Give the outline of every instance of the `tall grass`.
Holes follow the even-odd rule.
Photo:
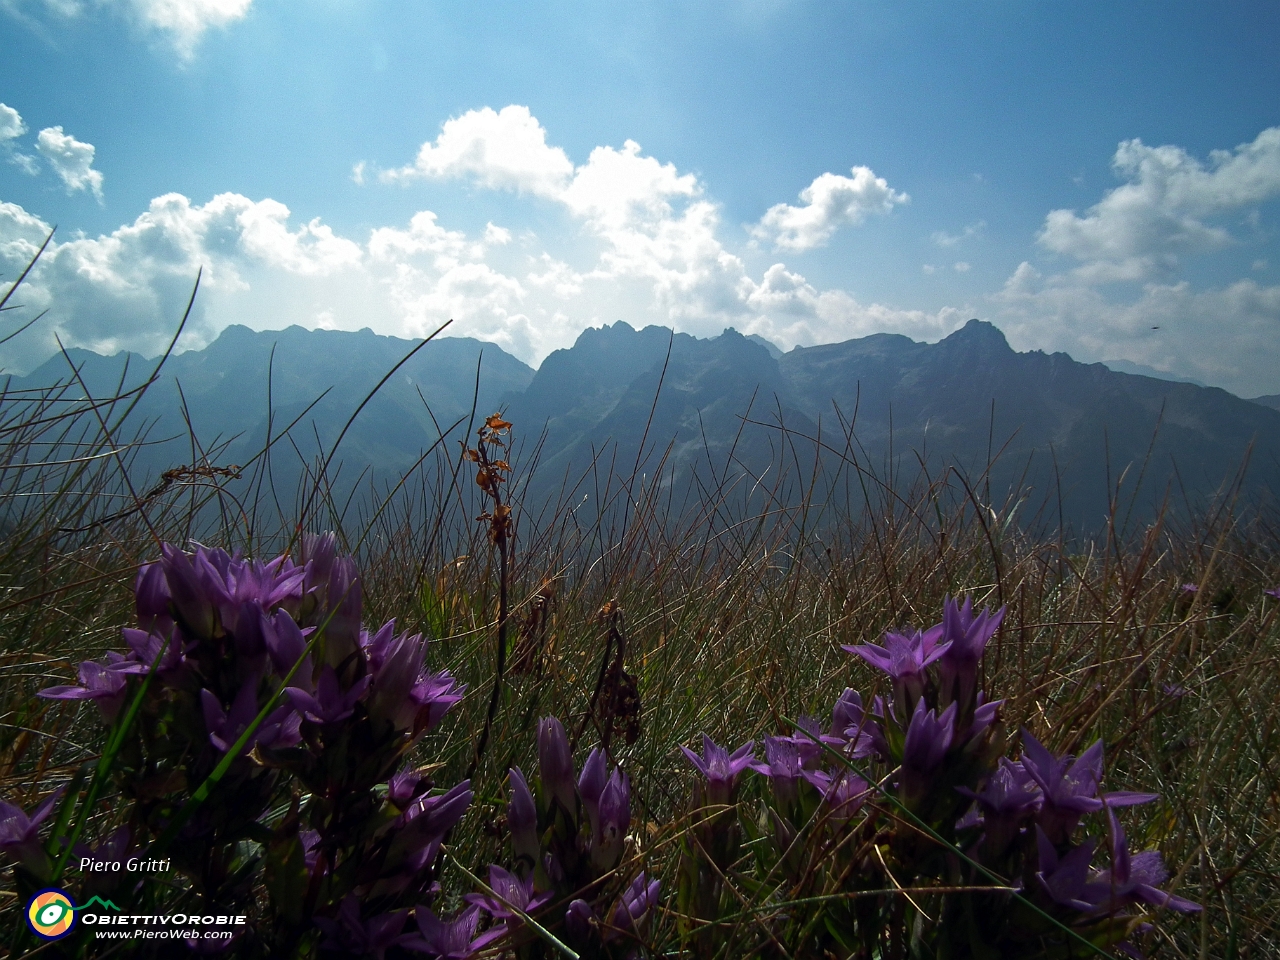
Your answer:
[[[1182,526],[1157,521],[1135,534],[1075,542],[1012,521],[1021,493],[989,503],[981,477],[920,475],[912,484],[856,460],[853,425],[847,425],[842,462],[866,497],[842,505],[782,497],[783,487],[823,488],[784,455],[768,487],[722,463],[680,494],[660,445],[635,464],[618,464],[607,451],[566,481],[557,502],[522,501],[540,452],[516,408],[504,412],[524,441],[512,452],[509,501],[515,508],[509,559],[500,557],[478,515],[486,501],[456,443],[475,428],[458,424],[398,485],[367,491],[363,508],[334,502],[324,463],[308,464],[310,491],[272,491],[269,464],[283,443],[234,469],[191,436],[191,459],[163,478],[136,477],[129,456],[149,435],[126,415],[133,396],[86,398],[73,368],[60,386],[34,394],[0,395],[0,796],[27,809],[101,748],[92,708],[35,699],[36,689],[72,681],[76,661],[119,646],[119,628],[131,621],[131,583],[138,564],[156,558],[160,541],[200,540],[266,558],[295,541],[300,519],[277,504],[312,503],[306,529],[333,529],[361,563],[368,623],[396,617],[401,627],[434,635],[432,668],[449,667],[470,694],[427,745],[454,782],[475,762],[476,802],[450,842],[452,861],[479,866],[499,857],[507,767],[534,768],[537,718],[558,715],[582,747],[603,742],[633,778],[633,853],[670,888],[692,771],[676,749],[703,734],[734,744],[790,729],[796,716],[823,711],[846,684],[873,693],[879,678],[839,646],[875,640],[888,627],[931,624],[949,593],[1009,610],[986,659],[985,687],[1007,697],[1003,712],[1011,730],[1024,726],[1054,751],[1078,753],[1099,736],[1106,742],[1109,785],[1160,793],[1160,802],[1131,811],[1132,848],[1159,847],[1175,870],[1177,891],[1207,908],[1190,918],[1167,914],[1143,947],[1159,957],[1264,957],[1278,954],[1280,899],[1280,601],[1263,593],[1280,585],[1280,522],[1225,500]],[[616,735],[601,688],[613,652],[623,642],[640,701],[638,739]],[[494,684],[494,646],[502,592],[509,598],[505,681]],[[13,930],[20,908],[6,872],[0,875],[0,929]],[[674,918],[664,913],[651,933],[658,949],[675,949]],[[89,828],[100,837],[112,824],[114,798],[106,797]],[[445,889],[471,890],[468,880],[447,864]],[[498,693],[486,751],[475,746],[488,722],[491,690]]]

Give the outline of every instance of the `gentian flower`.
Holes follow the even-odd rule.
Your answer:
[[[375,916],[366,921],[361,919],[360,901],[354,894],[350,894],[343,900],[335,919],[319,917],[314,918],[314,924],[327,936],[320,949],[338,951],[348,956],[372,956],[381,960],[388,949],[397,943],[407,918],[408,910],[400,910]]]
[[[802,775],[803,768],[800,754],[794,743],[786,739],[777,737],[766,737],[764,741],[765,758],[763,762],[753,759],[748,762],[748,766],[753,770],[767,777],[779,802],[785,805],[793,804],[797,798],[797,783]]]
[[[600,870],[610,870],[616,865],[621,857],[625,834],[630,822],[630,790],[628,777],[619,770],[615,769],[599,798],[598,822],[594,825],[591,855],[592,863]]]
[[[131,628],[122,628],[123,637],[130,650],[127,659],[136,660],[141,667],[137,672],[145,675],[161,653],[162,645],[164,650],[157,668],[158,675],[163,678],[180,668],[185,661],[185,651],[184,642],[180,633],[175,631],[173,623],[169,621],[167,627],[154,626],[148,631]]]
[[[45,798],[35,809],[29,817],[23,810],[15,805],[0,800],[0,850],[20,863],[30,871],[40,875],[49,869],[49,863],[38,837],[39,827],[52,812],[55,804],[65,788],[59,788]]]
[[[1135,854],[1129,852],[1125,835],[1113,811],[1109,807],[1108,814],[1110,826],[1112,865],[1110,869],[1101,871],[1087,888],[1101,911],[1110,912],[1121,906],[1131,903],[1142,903],[1155,907],[1166,907],[1184,913],[1200,911],[1200,905],[1158,889],[1158,885],[1164,883],[1168,876],[1160,853],[1154,850]]]
[[[993,858],[1001,855],[1017,835],[1024,822],[1038,810],[1043,801],[1043,794],[1038,784],[1019,762],[1001,757],[997,769],[988,779],[982,790],[977,792],[965,787],[956,787],[957,791],[973,799],[980,814],[978,819],[984,827],[984,853]]]
[[[1109,806],[1132,806],[1158,799],[1156,794],[1119,791],[1106,794],[1100,799],[1097,792],[1102,773],[1103,743],[1099,739],[1077,759],[1068,755],[1058,760],[1024,728],[1022,732],[1024,748],[1022,765],[1035,780],[1043,792],[1043,804],[1037,819],[1053,843],[1058,846],[1067,842],[1083,814],[1101,809],[1104,799]]]
[[[1093,895],[1087,883],[1089,867],[1096,841],[1091,838],[1082,845],[1071,849],[1066,855],[1060,858],[1054,845],[1042,829],[1037,825],[1036,830],[1039,865],[1036,876],[1046,891],[1055,902],[1083,912],[1091,912],[1097,905],[1097,901],[1090,899]]]
[[[400,863],[400,873],[405,882],[435,858],[445,835],[461,818],[474,797],[469,779],[460,783],[444,794],[435,796],[421,796],[410,805],[396,822],[400,829],[393,839],[388,859]]]
[[[1267,595],[1280,600],[1280,587],[1276,587],[1278,588],[1263,591],[1265,595]]]
[[[835,775],[823,770],[804,770],[801,775],[823,795],[823,802],[829,809],[829,814],[834,821],[843,824],[855,815],[869,795],[871,788],[869,783],[861,777],[849,771],[843,771]]]
[[[659,880],[648,881],[645,873],[641,872],[621,895],[612,915],[610,926],[603,931],[603,940],[610,941],[626,934],[634,938],[640,935],[657,903],[660,886]]]
[[[124,703],[128,675],[146,672],[146,667],[115,652],[109,652],[107,665],[92,661],[81,662],[78,672],[81,686],[57,686],[38,691],[37,696],[48,699],[73,700],[93,699],[106,723],[113,723]]]
[[[952,745],[956,715],[958,705],[954,702],[939,715],[933,709],[925,710],[925,699],[917,701],[905,738],[899,785],[902,798],[909,803],[916,803],[928,794],[932,775]]]
[[[842,746],[846,743],[844,739],[823,734],[817,719],[803,715],[797,719],[796,731],[791,735],[778,738],[794,744],[800,756],[802,767],[806,769],[815,769],[824,753],[824,744],[832,746]]]
[[[422,777],[415,771],[406,769],[392,776],[388,781],[387,800],[401,811],[405,810],[412,801],[416,799],[429,787],[430,781]]]
[[[565,926],[571,938],[579,943],[587,941],[598,923],[598,918],[590,903],[582,899],[575,899],[570,903],[565,916]]]
[[[601,748],[593,748],[584,764],[578,783],[578,795],[587,814],[592,837],[597,835],[599,828],[599,805],[600,799],[608,782],[607,757]]]
[[[537,812],[533,796],[521,771],[514,767],[509,769],[509,780],[511,788],[511,797],[507,810],[507,819],[512,841],[512,847],[518,861],[523,863],[531,870],[537,863],[541,849],[537,831]]]
[[[574,770],[567,737],[561,722],[556,717],[544,717],[538,723],[538,744],[540,777],[544,792],[558,801],[566,812],[573,816],[575,812]]]
[[[479,907],[471,904],[450,921],[441,921],[427,906],[419,905],[414,911],[420,933],[419,937],[403,937],[398,941],[400,945],[409,949],[430,954],[442,960],[463,960],[506,933],[505,927],[500,926],[478,937],[475,936],[480,912]]]
[[[466,686],[458,683],[447,669],[430,674],[422,674],[410,690],[409,699],[414,709],[412,729],[415,736],[428,732],[435,727],[446,713],[463,698]]]
[[[907,731],[904,746],[903,767],[923,773],[931,772],[941,761],[952,744],[956,712],[956,703],[949,706],[939,716],[933,708],[926,711],[924,701],[920,699],[917,703]]]
[[[958,605],[954,599],[947,597],[944,602],[943,639],[946,645],[945,651],[939,659],[942,703],[948,703],[954,700],[960,703],[962,714],[966,712],[971,704],[977,680],[977,668],[988,642],[1001,626],[1007,607],[1003,607],[993,615],[986,607],[975,618],[972,608],[972,598],[966,598],[963,606]]]
[[[162,563],[169,591],[172,608],[185,633],[192,639],[213,639],[217,625],[216,607],[229,603],[223,576],[214,564],[209,552],[201,548],[192,557],[170,544],[161,544]]]
[[[341,666],[347,659],[360,650],[362,599],[362,588],[354,559],[345,557],[333,560],[326,592],[326,608],[318,621],[323,624],[325,661],[336,667]]]
[[[1199,590],[1199,586],[1194,583],[1183,583],[1180,589],[1184,594],[1196,594]]]
[[[860,694],[852,688],[845,688],[837,700],[833,710],[830,735],[843,743],[846,755],[854,760],[873,756],[883,760],[888,758],[888,746],[878,722],[866,713]]]
[[[249,677],[243,683],[230,709],[225,712],[215,693],[203,688],[200,693],[201,704],[210,742],[222,753],[228,752],[256,717],[260,709],[257,697],[258,677]],[[256,744],[266,748],[293,746],[300,741],[300,718],[287,703],[269,713],[244,745],[240,755],[246,755]]]
[[[391,640],[376,670],[369,671],[373,677],[372,691],[368,701],[369,716],[377,723],[390,725],[393,730],[402,731],[412,729],[418,706],[409,695],[417,681],[423,666],[424,644],[422,636],[403,633]],[[326,656],[327,662],[333,663],[333,657]]]
[[[925,669],[947,652],[950,642],[944,642],[944,624],[938,624],[924,631],[909,629],[906,633],[886,632],[883,647],[874,644],[844,645],[843,649],[860,657],[891,676],[894,682],[895,702],[905,711],[910,711],[924,692]]]
[[[683,745],[679,748],[705,779],[705,788],[706,803],[714,805],[726,805],[731,803],[738,779],[754,760],[754,741],[749,741],[731,755],[705,734],[702,734],[703,750],[701,758]]]
[[[305,719],[318,724],[334,724],[351,716],[357,703],[372,682],[372,677],[366,675],[355,683],[344,693],[333,667],[327,664],[322,669],[314,696],[300,687],[286,687],[284,692],[294,709]]]
[[[170,613],[170,594],[162,562],[153,562],[142,565],[139,569],[134,588],[135,598],[135,609],[139,625],[146,632],[157,629],[166,634],[173,623]]]
[[[532,875],[523,880],[497,865],[491,865],[489,872],[489,886],[492,893],[469,893],[463,898],[467,902],[479,907],[495,919],[507,922],[509,930],[520,926],[521,920],[516,911],[526,914],[534,913],[554,897],[555,893],[549,890],[535,896],[533,890],[534,879]]]
[[[265,613],[261,615],[263,619],[260,626],[271,662],[277,674],[283,679],[303,656],[314,628],[301,629],[287,610],[277,610],[268,619]],[[313,684],[313,670],[308,653],[293,676],[293,684],[309,690]]]

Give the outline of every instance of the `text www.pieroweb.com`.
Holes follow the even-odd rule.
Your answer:
[[[83,918],[86,925],[96,926],[95,939],[128,939],[166,940],[170,939],[205,940],[223,940],[232,938],[235,931],[227,928],[245,924],[247,918],[242,916],[214,915],[125,915],[117,916],[89,914]]]
[[[166,929],[158,930],[138,927],[130,929],[100,929],[95,931],[96,939],[199,939],[208,940],[231,939],[234,931],[224,930]]]

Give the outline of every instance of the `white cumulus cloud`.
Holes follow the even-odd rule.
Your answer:
[[[824,245],[840,226],[859,224],[870,213],[888,213],[895,205],[909,202],[909,195],[891,189],[884,178],[877,177],[869,167],[855,165],[852,169],[852,178],[824,172],[800,193],[802,207],[779,203],[771,207],[751,230],[752,236],[759,240],[772,242],[776,249],[803,251]]]
[[[61,179],[69,194],[87,189],[101,200],[102,196],[103,173],[92,168],[96,148],[91,144],[79,141],[74,136],[65,133],[60,125],[40,130],[37,139],[37,149]]]
[[[423,178],[470,177],[482,186],[495,189],[509,189],[545,196],[556,196],[563,190],[574,168],[563,150],[548,146],[544,129],[525,106],[509,105],[496,112],[491,108],[470,111],[446,122],[436,140],[422,145],[413,164],[398,169],[383,171],[380,175],[385,182]]]
[[[1185,256],[1230,246],[1235,239],[1219,220],[1227,213],[1280,196],[1280,126],[1263,130],[1253,141],[1236,147],[1234,151],[1214,150],[1205,163],[1176,146],[1149,147],[1137,139],[1121,142],[1111,162],[1115,172],[1126,180],[1080,216],[1073,210],[1061,209],[1050,211],[1036,240],[1043,248],[1081,261],[1076,274],[1086,282],[1135,281],[1169,277]]]
[[[26,133],[28,128],[17,110],[0,102],[0,152],[6,155],[9,161],[30,175],[38,174],[38,165],[34,157],[20,152],[14,147],[14,141]]]
[[[8,145],[8,142],[22,135],[27,131],[27,127],[17,110],[0,102],[0,144]]]

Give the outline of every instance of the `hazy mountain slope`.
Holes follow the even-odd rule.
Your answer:
[[[494,346],[456,337],[430,342],[388,381],[362,412],[338,452],[345,484],[371,466],[382,479],[396,480],[436,438],[438,431],[470,413],[480,355],[479,416],[503,408],[525,453],[546,433],[528,494],[537,500],[595,495],[596,474],[570,491],[593,465],[628,476],[636,465],[683,497],[725,485],[744,492],[736,508],[761,507],[768,495],[794,503],[819,465],[816,499],[850,495],[850,463],[841,459],[845,429],[852,425],[851,455],[861,467],[910,482],[923,459],[934,478],[955,465],[998,506],[1012,487],[1031,493],[1021,516],[1046,506],[1046,518],[1086,533],[1101,528],[1120,476],[1122,508],[1142,481],[1133,519],[1150,519],[1169,490],[1177,501],[1201,502],[1231,478],[1249,453],[1246,500],[1280,489],[1280,411],[1220,390],[1116,372],[1101,364],[1079,364],[1065,354],[1015,353],[997,328],[976,319],[935,345],[887,334],[779,353],[732,330],[707,341],[653,326],[638,331],[624,323],[584,331],[573,347],[552,353],[536,372]],[[359,333],[287,330],[262,334],[232,326],[207,348],[173,357],[134,415],[130,429],[149,427],[149,439],[174,438],[137,451],[137,481],[193,459],[182,414],[182,397],[201,445],[226,444],[213,459],[221,464],[246,462],[266,441],[269,366],[274,436],[326,389],[331,388],[272,457],[277,489],[287,499],[303,480],[304,466],[329,449],[339,430],[374,385],[413,347],[410,341]],[[155,363],[123,354],[106,359],[78,349],[69,353],[95,397],[114,394],[128,362],[127,387],[147,377]],[[66,379],[66,361],[59,356],[26,378],[9,378],[10,393]]]

